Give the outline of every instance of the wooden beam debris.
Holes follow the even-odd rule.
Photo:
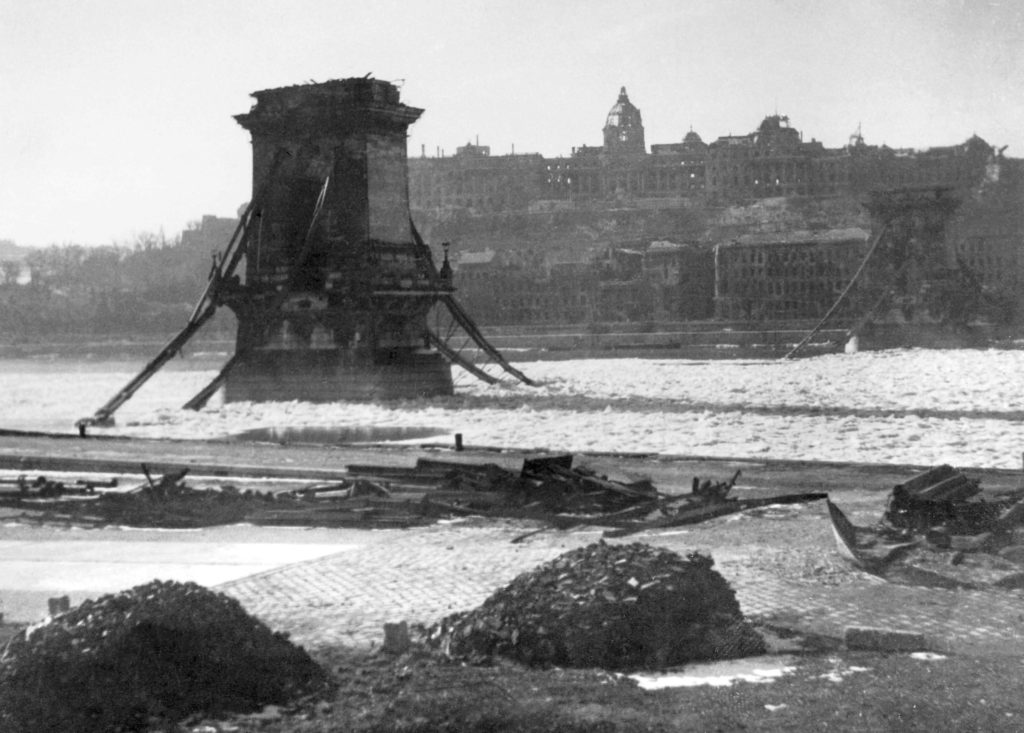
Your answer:
[[[896,583],[953,589],[1016,588],[1024,584],[1024,493],[1020,489],[982,496],[978,480],[969,478],[949,465],[940,465],[919,474],[893,488],[883,520],[870,526],[855,526],[839,508],[829,502],[829,513],[838,552],[857,567]]]
[[[979,481],[969,478],[949,465],[944,464],[923,472],[893,488],[884,519],[894,527],[913,530],[922,530],[941,525],[947,526],[956,534],[966,534],[988,528],[1005,506],[974,499],[981,493]]]
[[[187,470],[181,469],[156,477],[144,466],[148,481],[131,490],[102,495],[89,509],[89,522],[139,523],[148,526],[204,526],[228,521],[309,526],[410,526],[432,522],[441,517],[476,516],[527,519],[542,522],[545,528],[563,529],[585,525],[609,527],[611,536],[696,522],[758,506],[818,500],[825,494],[798,494],[737,500],[726,498],[740,475],[738,471],[727,481],[694,480],[694,492],[674,496],[659,490],[648,480],[616,481],[583,466],[574,467],[572,454],[528,458],[513,468],[465,460],[420,459],[414,467],[349,465],[345,477],[273,493],[240,492],[229,484],[218,489],[192,489],[184,481]],[[74,520],[76,509],[70,502],[56,502],[49,507],[63,520]],[[27,507],[21,494],[0,494],[0,505]],[[512,541],[522,541],[533,531]]]

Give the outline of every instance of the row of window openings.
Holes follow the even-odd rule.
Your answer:
[[[427,178],[423,176],[410,175],[410,188],[414,191],[424,191],[434,189],[444,184],[453,185],[457,183],[466,176],[457,172],[449,172],[442,175]],[[557,180],[561,181],[563,174],[571,174],[574,169],[557,166],[553,167],[549,165],[545,168],[548,172],[547,181]],[[678,166],[696,169],[688,175],[692,179],[703,173],[703,166],[694,164],[687,161],[681,161]],[[488,172],[483,172],[484,176],[474,176],[490,183],[494,177]],[[668,172],[675,170],[667,166],[657,166],[660,170]],[[525,175],[520,177],[528,183],[531,176]],[[565,180],[571,184],[572,175],[567,175]]]
[[[827,296],[831,298],[845,286],[844,282],[838,280],[817,282],[803,281],[758,281],[752,282],[743,280],[736,282],[723,279],[718,290],[725,296],[731,295],[740,296],[790,296],[795,295],[820,297]]]
[[[648,173],[632,180],[643,180],[647,186],[669,186],[678,185],[678,181],[696,181],[699,177],[697,172],[690,172],[686,178],[682,178],[673,171],[656,171]],[[430,186],[417,181],[410,188],[413,195],[427,195],[436,191],[439,196],[449,195],[449,189],[436,185]],[[549,176],[544,179],[547,184],[562,184],[571,185],[574,180],[572,176],[558,174]],[[496,182],[484,180],[483,185],[470,186],[475,191],[482,189],[492,192],[497,192],[502,187]],[[466,184],[458,185],[459,181],[448,181],[449,185],[454,187],[455,192],[461,193],[467,188]],[[597,180],[597,177],[589,176],[582,181],[590,181]]]
[[[964,167],[956,162],[942,161],[915,161],[908,163],[906,168],[888,172],[894,176],[910,176],[952,175],[958,179],[964,174]],[[435,187],[443,182],[453,182],[466,176],[464,171],[449,171],[430,176],[427,183],[427,176],[412,173],[410,177],[414,187],[426,186]],[[814,161],[816,168],[826,168],[828,180],[835,180],[840,173],[845,171],[845,165],[841,168],[838,162]],[[712,160],[708,165],[692,161],[679,161],[679,166],[700,169],[709,168],[713,170],[724,163]],[[561,166],[556,164],[544,166],[548,172],[563,170],[567,171],[578,170],[578,166]],[[487,169],[478,171],[484,176],[490,178],[496,171]],[[531,171],[527,168],[520,177],[529,179]]]
[[[847,269],[823,266],[811,268],[781,268],[766,269],[747,266],[745,267],[732,267],[722,272],[723,281],[732,278],[742,281],[779,281],[794,282],[831,280],[835,278],[844,278]]]
[[[771,264],[776,262],[787,263],[826,264],[833,265],[832,259],[828,255],[828,251],[801,249],[791,249],[780,252],[769,253],[762,249],[752,249],[742,249],[733,256],[734,261],[745,264]],[[836,266],[842,266],[842,263],[835,263]],[[824,255],[824,260],[818,259]]]
[[[495,206],[499,201],[493,197],[479,198],[466,197],[457,193],[451,193],[442,190],[435,196],[418,195],[417,191],[412,197],[414,201],[423,201],[426,205],[437,206],[443,204],[452,204],[472,206]],[[616,179],[612,187],[630,190],[665,191],[678,190],[684,187],[675,181],[671,181],[667,183],[649,182],[639,186],[630,186],[635,180]],[[596,192],[601,189],[592,181],[588,181],[578,186],[578,190],[584,192]],[[700,181],[692,180],[686,188],[700,188]],[[571,179],[566,181],[565,185],[571,184]]]
[[[498,307],[504,310],[513,309],[536,308],[584,307],[589,305],[589,300],[585,294],[569,294],[559,298],[550,297],[506,298],[498,298]]]

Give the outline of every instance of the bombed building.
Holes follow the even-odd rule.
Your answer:
[[[453,156],[410,157],[411,204],[415,211],[458,210],[477,215],[498,212],[564,210],[566,203],[632,202],[641,206],[669,208],[674,205],[728,203],[783,196],[842,196],[901,186],[973,186],[979,181],[997,152],[981,138],[972,136],[959,145],[916,151],[867,144],[859,129],[842,148],[827,148],[818,140],[805,141],[803,133],[791,126],[788,116],[776,114],[765,117],[754,131],[745,135],[724,135],[706,143],[698,133],[689,129],[678,143],[652,144],[648,153],[641,113],[623,87],[604,121],[602,146],[578,146],[566,157],[547,158],[535,153],[492,155],[490,146],[470,143],[458,148]]]
[[[941,237],[951,262],[962,264],[988,294],[1019,310],[1020,284],[1024,282],[1024,221],[1015,202],[1024,198],[1020,160],[1008,158],[975,134],[959,144],[919,151],[869,144],[858,129],[843,147],[831,148],[803,134],[784,114],[767,115],[750,134],[705,139],[691,128],[676,142],[647,144],[641,112],[622,87],[601,128],[602,144],[575,147],[569,155],[549,158],[531,152],[494,155],[488,145],[467,142],[452,155],[410,156],[410,205],[418,225],[435,241],[448,240],[455,255],[455,283],[487,325],[634,319],[705,319],[773,320],[817,317],[826,311],[865,252],[878,223],[866,204],[875,193],[907,189],[948,191],[959,202]],[[644,264],[632,269],[617,264],[611,277],[608,262],[628,260],[631,252]],[[560,279],[554,295],[552,267],[572,274]],[[501,302],[485,303],[497,291]]]

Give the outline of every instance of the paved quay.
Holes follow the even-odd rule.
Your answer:
[[[73,604],[142,584],[154,579],[192,581],[208,587],[288,565],[338,553],[356,545],[345,544],[341,536],[326,530],[280,530],[266,533],[245,525],[193,530],[165,530],[110,527],[90,528],[65,525],[38,526],[17,521],[15,513],[0,512],[0,613],[6,622],[33,623],[47,614],[48,599],[67,595]]]
[[[68,591],[73,601],[133,584],[146,574],[204,581],[236,597],[251,612],[308,647],[341,644],[368,647],[381,641],[383,623],[402,620],[429,624],[454,611],[470,609],[518,574],[567,551],[600,539],[600,529],[548,530],[513,545],[510,540],[538,526],[528,522],[468,518],[407,530],[305,529],[230,527],[169,535],[145,530],[79,530],[5,524],[0,540],[11,545],[0,559],[0,601],[29,593],[33,604]],[[934,649],[953,652],[1024,655],[1024,597],[1018,592],[949,591],[894,585],[854,570],[837,555],[823,502],[748,511],[687,527],[639,534],[615,542],[641,541],[685,554],[693,550],[709,553],[735,589],[745,614],[774,619],[789,627],[839,636],[848,625],[885,627],[924,633]],[[128,471],[145,462],[155,474],[187,466],[194,476],[270,476],[320,480],[341,476],[350,464],[413,465],[420,456],[517,466],[524,454],[474,450],[458,453],[433,447],[400,448],[292,445],[5,435],[0,436],[0,469],[11,471]],[[724,479],[741,469],[737,493],[828,491],[855,523],[866,525],[880,517],[890,488],[924,467],[696,457],[586,455],[576,461],[616,478],[648,476],[664,491],[687,491],[693,477]],[[1017,471],[969,469],[986,490],[1016,488],[1022,479]]]
[[[340,644],[367,649],[381,642],[383,623],[398,621],[429,624],[453,612],[472,608],[515,576],[572,549],[600,540],[600,529],[544,532],[516,545],[511,540],[534,526],[518,522],[495,523],[472,520],[416,529],[369,532],[360,548],[231,581],[219,587],[275,629],[288,631],[294,640],[309,647]],[[959,653],[1024,655],[1024,597],[1018,592],[964,592],[899,586],[842,566],[826,535],[819,550],[786,552],[756,545],[725,547],[714,540],[714,527],[638,535],[615,542],[640,541],[684,554],[695,549],[711,553],[718,570],[729,580],[746,615],[772,619],[786,627],[841,637],[846,626],[880,627],[924,633],[932,650]],[[728,519],[714,521],[724,526]]]

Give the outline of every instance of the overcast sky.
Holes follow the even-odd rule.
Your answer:
[[[401,84],[403,102],[427,110],[411,130],[410,155],[448,151],[477,137],[496,154],[518,151],[569,156],[572,146],[600,143],[604,118],[623,84],[644,116],[647,144],[679,141],[691,127],[705,139],[751,132],[767,113],[787,114],[806,139],[841,147],[859,124],[867,143],[911,148],[955,144],[976,133],[1014,157],[1024,157],[1024,3],[1017,0],[444,0],[0,0],[0,237],[26,245],[126,242],[139,232],[163,229],[170,236],[204,214],[232,215],[250,194],[250,139],[231,116],[249,110],[251,90],[367,74]]]

